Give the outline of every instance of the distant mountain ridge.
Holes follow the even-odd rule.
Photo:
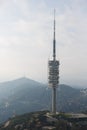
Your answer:
[[[4,85],[7,85],[5,86],[13,84],[11,85],[17,85],[15,84],[20,85],[24,83],[30,83],[41,84],[43,84],[36,81],[25,77],[22,77],[14,80],[2,82],[0,83],[0,87]]]
[[[0,122],[7,120],[10,117],[21,114],[34,111],[45,110],[51,110],[51,96],[52,90],[45,85],[33,80],[26,78],[22,78],[11,81],[3,83],[0,83]],[[61,84],[57,90],[57,109],[58,111],[71,112],[77,112],[86,111],[87,109],[87,104],[86,100],[87,96],[86,93],[83,92],[87,92],[86,89],[76,89],[66,85],[62,84],[62,86]]]

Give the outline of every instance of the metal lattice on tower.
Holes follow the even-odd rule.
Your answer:
[[[55,9],[54,12],[54,30],[53,43],[53,59],[48,61],[49,75],[48,77],[49,87],[53,88],[52,89],[52,113],[56,114],[56,88],[58,87],[59,81],[59,62],[60,61],[56,60],[56,45],[55,32]]]

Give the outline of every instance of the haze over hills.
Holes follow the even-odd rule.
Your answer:
[[[3,83],[0,83],[0,122],[2,122],[15,115],[17,115],[29,112],[43,110],[51,110],[51,89],[47,87],[47,85],[42,84],[30,79],[26,78],[22,78]],[[79,112],[86,111],[87,109],[87,104],[86,100],[87,96],[87,89],[76,89],[66,85],[62,84],[62,86],[61,84],[57,90],[57,109],[58,111],[69,112]]]

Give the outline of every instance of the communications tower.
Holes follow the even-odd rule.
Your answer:
[[[59,62],[60,61],[56,60],[56,45],[55,30],[55,25],[56,27],[55,23],[56,25],[55,20],[55,9],[54,11],[54,26],[53,41],[53,53],[52,60],[49,60],[48,63],[48,79],[49,87],[53,88],[52,89],[52,113],[55,114],[56,114],[56,90],[58,86],[59,82]]]

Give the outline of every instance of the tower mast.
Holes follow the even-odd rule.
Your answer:
[[[48,78],[49,82],[49,85],[52,89],[52,113],[55,114],[56,114],[56,89],[58,85],[59,81],[59,61],[56,60],[56,44],[55,31],[55,9],[54,12],[54,30],[53,43],[53,60],[49,60],[48,64],[49,70],[49,74]]]
[[[53,60],[57,59],[56,58],[56,45],[55,32],[55,8],[54,11],[54,31],[53,44]]]

